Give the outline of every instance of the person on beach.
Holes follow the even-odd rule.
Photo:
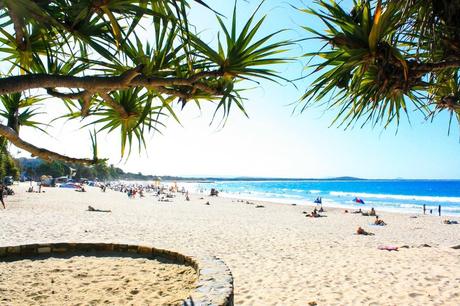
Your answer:
[[[357,235],[374,235],[373,233],[365,231],[365,230],[360,227],[359,226],[356,232]]]
[[[312,217],[316,217],[314,218],[319,217],[319,215],[315,207],[314,209],[310,215]]]
[[[315,218],[322,217],[318,212],[316,209],[315,207],[311,214],[307,214],[306,217],[310,217]]]
[[[374,208],[370,208],[372,209],[368,212],[361,212],[362,216],[376,216],[376,210],[375,212]]]
[[[93,212],[111,212],[111,210],[105,210],[97,209],[91,206],[88,206],[88,211]]]
[[[425,216],[426,212],[426,206],[427,205],[423,204],[423,213]]]
[[[82,186],[78,187],[80,188],[75,189],[76,192],[86,192],[85,188]]]
[[[6,206],[4,200],[4,185],[2,185],[4,184],[0,185],[0,201],[2,204],[4,209],[6,209]]]
[[[376,216],[376,221],[375,219],[374,225],[383,226],[384,226],[387,224],[382,220],[378,218],[380,217]]]

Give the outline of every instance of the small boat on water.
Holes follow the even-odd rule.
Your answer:
[[[315,204],[322,204],[322,198],[321,197],[317,197],[314,201]]]

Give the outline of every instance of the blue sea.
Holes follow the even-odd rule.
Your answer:
[[[373,207],[380,210],[410,213],[421,213],[424,203],[428,211],[432,208],[433,214],[437,214],[438,205],[442,206],[442,215],[460,215],[460,180],[300,180],[298,181],[220,181],[209,183],[199,183],[189,184],[190,191],[208,193],[211,188],[215,188],[220,191],[221,196],[258,200],[264,200],[289,204],[312,204],[317,197],[321,197],[323,206],[349,208],[368,208]],[[356,197],[361,198],[365,204],[357,204],[352,200]]]

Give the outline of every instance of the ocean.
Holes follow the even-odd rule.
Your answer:
[[[316,198],[321,197],[323,206],[327,207],[356,208],[369,209],[373,206],[376,210],[393,211],[408,213],[421,213],[425,203],[428,215],[432,209],[433,214],[437,214],[438,205],[442,206],[442,215],[460,215],[460,180],[299,180],[297,181],[220,181],[209,183],[195,183],[187,184],[190,191],[208,193],[211,188],[215,188],[220,191],[221,196],[258,200],[263,200],[288,204],[312,204]],[[358,204],[352,200],[357,197],[361,198],[365,204]]]

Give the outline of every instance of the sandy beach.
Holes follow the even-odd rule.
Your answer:
[[[86,193],[78,193],[70,189],[46,188],[46,193],[25,193],[27,185],[14,186],[17,195],[6,198],[7,210],[0,209],[0,245],[14,245],[30,243],[63,242],[108,242],[146,244],[187,254],[211,254],[223,259],[234,275],[235,305],[308,305],[311,301],[321,305],[460,305],[460,249],[451,248],[460,245],[460,225],[443,224],[444,217],[417,215],[416,219],[407,214],[376,212],[389,225],[381,227],[370,225],[375,218],[346,213],[339,209],[327,209],[325,218],[306,218],[302,211],[311,211],[311,207],[253,201],[249,204],[228,198],[191,195],[191,201],[187,202],[182,195],[176,196],[172,202],[160,202],[149,193],[142,199],[130,199],[124,194],[109,190],[105,193],[89,187]],[[358,226],[376,234],[372,236],[354,235]],[[109,209],[111,213],[87,212],[88,205],[101,209]],[[399,246],[399,251],[384,251],[377,248],[381,246]],[[460,218],[450,217],[448,219],[460,221]]]

